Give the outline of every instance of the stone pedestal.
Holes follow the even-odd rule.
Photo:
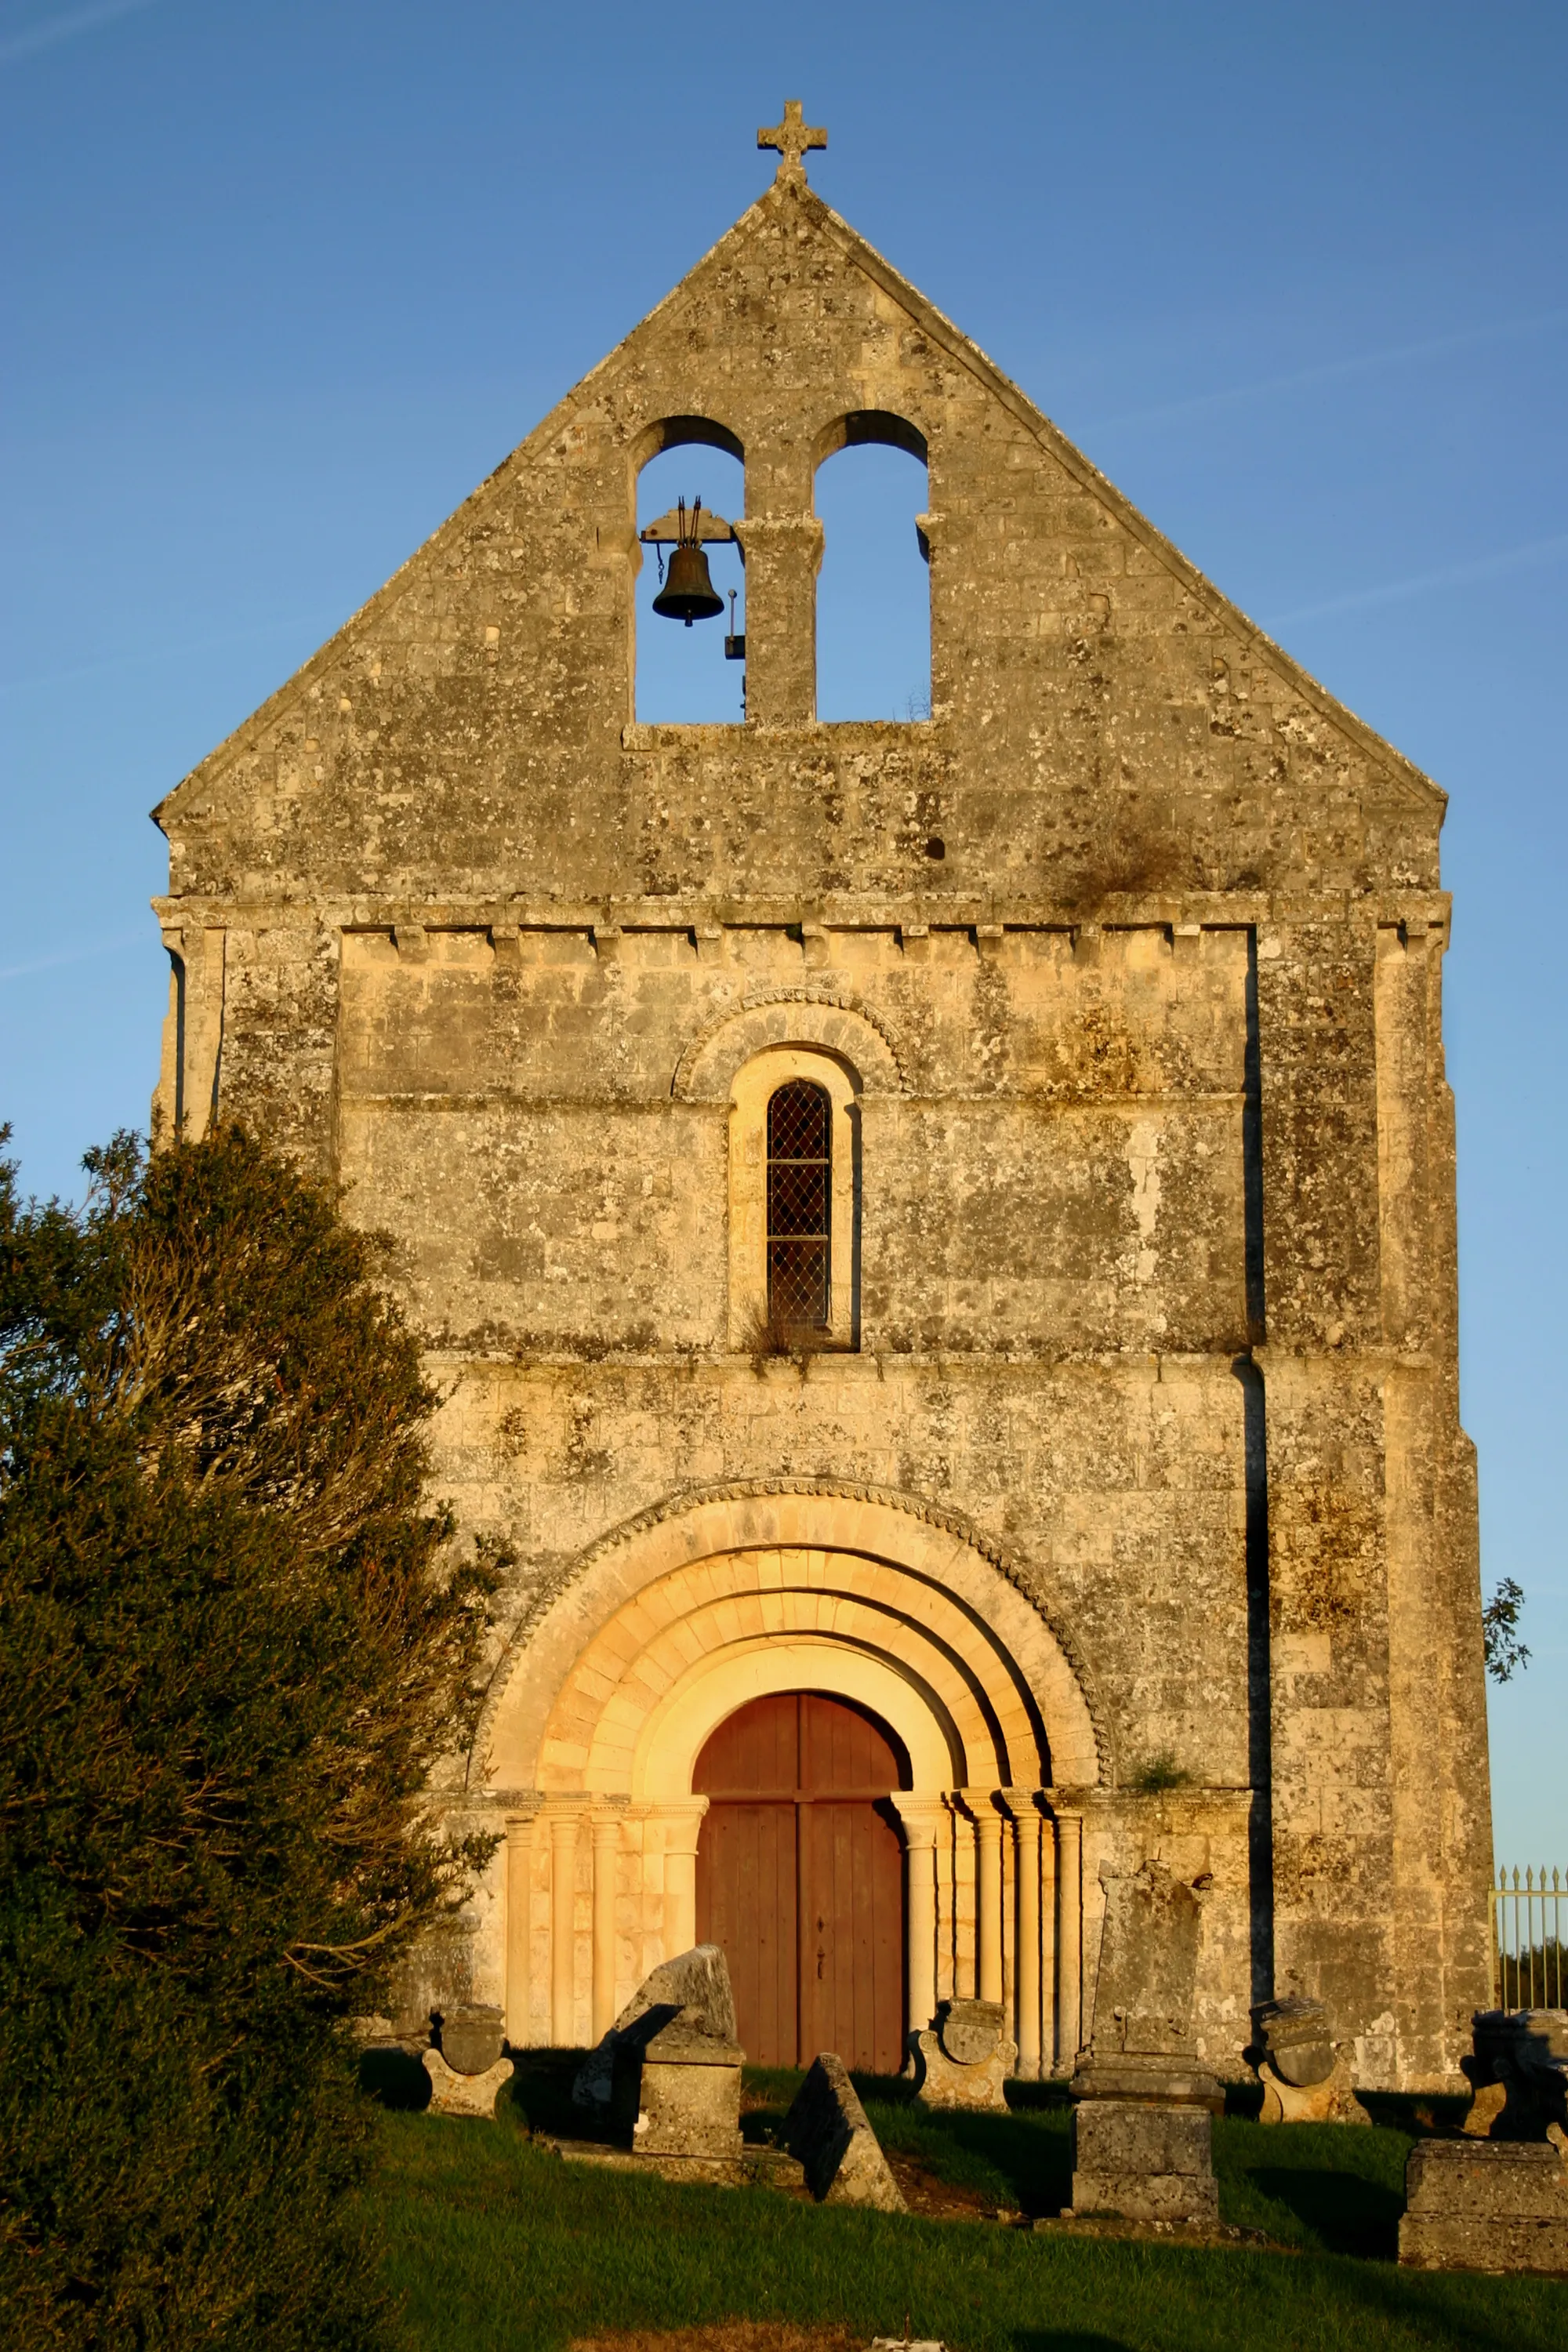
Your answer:
[[[1016,2070],[1017,2044],[1005,2035],[1004,2004],[981,2000],[955,2000],[940,2003],[932,2027],[912,2036],[917,2095],[929,2105],[951,2108],[1005,2110],[1005,2083]]]
[[[1423,2268],[1568,2274],[1568,2165],[1552,2144],[1468,2139],[1419,2141],[1409,2156],[1406,2175],[1406,2210],[1398,2231],[1400,2263]]]
[[[1213,2226],[1218,2220],[1217,2187],[1212,2169],[1210,2112],[1203,2106],[1162,2106],[1109,2099],[1086,2102],[1075,2110],[1073,2120],[1072,2215],[1113,2215],[1124,2220]]]
[[[684,2011],[641,2048],[626,2045],[616,2056],[614,2109],[616,2121],[628,2127],[634,2155],[661,2158],[739,2159],[742,2145],[739,2121],[743,2053],[738,2046],[693,2029]]]
[[[1072,2212],[1075,2217],[1112,2216],[1130,2221],[1214,2227],[1218,2220],[1217,2187],[1212,2169],[1212,2116],[1224,2108],[1221,2085],[1199,2069],[1173,2063],[1167,2056],[1125,2053],[1104,2060],[1082,2060],[1072,2080]]]
[[[440,2052],[431,2048],[423,2052],[421,2062],[433,2085],[429,2111],[439,2114],[493,2118],[499,2091],[513,2073],[513,2063],[504,2056],[482,2072],[474,2074],[459,2073],[448,2064]]]
[[[1324,2078],[1306,2085],[1297,2084],[1278,2073],[1268,2059],[1262,2060],[1257,2069],[1265,2093],[1259,2119],[1264,2123],[1329,2122],[1369,2126],[1372,2119],[1354,2095],[1347,2060],[1341,2054]]]
[[[1372,2120],[1354,2095],[1346,2054],[1335,2045],[1326,2005],[1303,1997],[1289,1997],[1255,2007],[1252,2013],[1258,2074],[1264,2092],[1260,2120],[1267,2124],[1288,2122],[1342,2122],[1366,2125]]]

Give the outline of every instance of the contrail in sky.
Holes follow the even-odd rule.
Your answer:
[[[151,926],[140,929],[134,934],[125,933],[77,949],[55,953],[39,959],[0,969],[0,982],[71,964],[115,951],[131,945],[148,943],[151,939]]]
[[[303,621],[296,617],[200,640],[172,644],[58,671],[0,680],[0,697],[120,672],[143,669],[210,651],[264,640],[293,630],[310,634],[321,643],[343,625],[342,615],[330,622]]]
[[[127,15],[156,4],[154,0],[93,0],[93,4],[75,8],[37,24],[25,31],[0,39],[0,66],[14,63]]]
[[[1529,542],[1484,557],[1333,597],[1274,616],[1265,625],[1272,635],[1280,628],[1300,621],[1393,603],[1433,590],[1481,581],[1536,563],[1546,562],[1568,551],[1568,532]]]
[[[1525,318],[1456,331],[1441,337],[1354,356],[1246,384],[1219,389],[1175,402],[1102,419],[1083,431],[1099,433],[1198,416],[1216,408],[1353,377],[1387,367],[1446,356],[1458,351],[1544,331],[1568,321],[1568,310],[1561,308]]]

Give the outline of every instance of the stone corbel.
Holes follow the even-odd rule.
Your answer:
[[[593,546],[588,557],[589,568],[611,571],[625,564],[634,581],[640,572],[644,558],[635,522],[624,521],[600,522],[594,527]]]

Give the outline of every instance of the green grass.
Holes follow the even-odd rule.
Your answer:
[[[1301,2250],[1299,2253],[1216,2251],[1032,2235],[987,2224],[938,2223],[810,2207],[768,2190],[687,2188],[565,2164],[527,2139],[521,2107],[505,2102],[495,2126],[414,2115],[384,2116],[384,2160],[377,2190],[390,2238],[389,2282],[403,2302],[412,2352],[552,2352],[576,2335],[740,2317],[845,2323],[866,2337],[913,2328],[970,2352],[1219,2352],[1261,2346],[1272,2352],[1568,2352],[1568,2284],[1398,2273],[1390,2255],[1409,2137],[1398,2130],[1218,2124],[1215,2147],[1224,2217]],[[1067,2116],[1051,2099],[996,2117],[926,2115],[896,2084],[865,2084],[868,2109],[889,2147],[996,2204],[1046,2211],[1066,2193]],[[794,2078],[755,2077],[751,2136],[764,2132]],[[549,2101],[531,2089],[537,2121]]]
[[[1214,2154],[1224,2221],[1264,2233],[1275,2242],[1322,2252],[1395,2259],[1405,2164],[1414,2135],[1402,2129],[1301,2126],[1279,2128],[1228,2116],[1215,2124]],[[1034,2216],[1058,2213],[1070,2200],[1069,2107],[1057,2089],[1013,2085],[1016,2104],[1005,2116],[927,2110],[897,2079],[859,2079],[868,2117],[886,2151],[917,2160],[940,2179],[978,2194],[990,2205]],[[750,2137],[779,2123],[801,2078],[796,2073],[748,2073],[748,2095],[760,2103],[745,2119]]]

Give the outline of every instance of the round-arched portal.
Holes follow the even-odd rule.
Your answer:
[[[898,1922],[902,2030],[923,2029],[944,1997],[1001,2001],[1011,2013],[1026,2074],[1077,2048],[1080,1923],[1078,1792],[1101,1779],[1097,1734],[1079,1676],[1042,1611],[973,1541],[926,1511],[872,1491],[724,1489],[655,1514],[597,1548],[560,1588],[498,1673],[477,1737],[469,1782],[495,1792],[508,1817],[505,2004],[512,2041],[569,2044],[599,2039],[651,1968],[698,1940],[702,1895],[704,1821],[716,1797],[712,1761],[726,1724],[781,1718],[805,1692],[844,1721],[873,1724],[899,1764],[856,1802],[874,1805],[882,1885],[898,1841],[901,1895],[879,1916]],[[868,1946],[845,1943],[846,1990],[834,1994],[834,2032],[889,2060],[885,1924]],[[795,1907],[795,2056],[836,2044],[801,2007],[800,1969],[826,1984],[840,1947],[837,1927],[805,1955],[805,1921],[837,1916],[815,1898]],[[763,1957],[731,1948],[737,1979],[766,1974]],[[774,2011],[790,1998],[773,1958]],[[786,2049],[784,2027],[752,2029]],[[796,1804],[779,1783],[767,1801]]]
[[[871,1709],[826,1692],[795,1689],[755,1698],[725,1718],[706,1739],[693,1769],[692,1790],[709,1799],[696,1853],[696,1933],[725,1950],[733,1988],[740,2040],[753,2064],[805,2066],[821,2049],[836,2052],[849,2066],[892,2074],[903,2063],[906,2026],[903,1852],[895,1793],[911,1786],[911,1762],[894,1733]]]

